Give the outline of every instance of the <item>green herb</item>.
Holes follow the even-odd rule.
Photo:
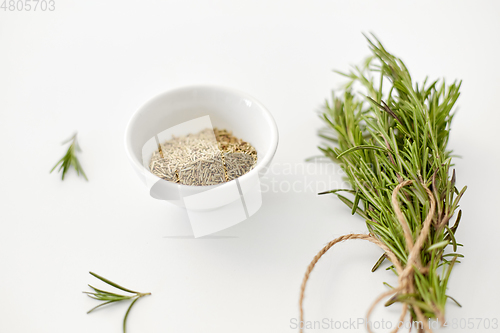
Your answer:
[[[126,333],[126,322],[130,311],[133,306],[137,301],[139,299],[144,296],[151,295],[151,293],[142,293],[131,290],[123,287],[111,281],[92,272],[89,272],[90,274],[109,285],[118,289],[127,292],[133,295],[123,295],[119,294],[98,289],[90,285],[88,286],[95,291],[93,292],[83,292],[92,298],[104,302],[87,311],[87,315],[88,314],[102,306],[113,303],[125,300],[132,300],[130,305],[126,312],[123,322],[123,332]]]
[[[454,114],[452,110],[459,95],[460,81],[447,84],[443,79],[430,82],[426,78],[421,84],[413,82],[409,72],[403,61],[390,54],[374,36],[374,42],[367,37],[373,55],[368,58],[361,67],[355,66],[349,73],[339,73],[350,79],[341,94],[332,94],[332,101],[327,103],[320,115],[327,126],[319,132],[325,143],[318,148],[328,157],[340,164],[352,189],[346,191],[354,196],[352,201],[336,192],[345,190],[332,190],[321,194],[334,193],[355,213],[365,220],[369,232],[387,246],[404,266],[408,262],[410,250],[405,239],[403,228],[396,215],[391,199],[395,187],[405,181],[412,181],[412,186],[402,187],[397,197],[414,242],[422,228],[422,224],[430,210],[430,202],[427,189],[431,190],[437,203],[429,235],[423,244],[419,257],[420,267],[413,272],[414,294],[398,294],[387,305],[397,302],[408,303],[412,318],[416,318],[415,311],[423,313],[427,318],[439,318],[443,323],[446,301],[451,297],[446,294],[450,274],[458,256],[456,234],[461,215],[461,210],[452,226],[450,222],[459,206],[459,201],[467,187],[459,191],[455,185],[455,172],[449,172],[452,165],[452,151],[447,149],[450,127]],[[377,269],[388,257],[384,254],[375,264],[373,270]],[[451,247],[453,252],[444,254]]]
[[[77,132],[71,138],[63,142],[63,145],[71,141],[72,142],[68,149],[66,153],[57,163],[50,172],[51,174],[56,168],[56,167],[60,165],[58,172],[62,170],[62,180],[64,180],[65,175],[68,170],[73,166],[79,176],[81,174],[88,182],[88,180],[83,170],[77,157],[76,156],[76,152],[80,152],[81,150],[78,144],[77,139]]]

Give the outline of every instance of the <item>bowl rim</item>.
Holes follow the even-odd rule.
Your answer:
[[[141,163],[136,159],[132,151],[131,134],[131,127],[134,122],[148,106],[164,96],[169,94],[196,89],[211,90],[237,95],[250,100],[258,105],[262,109],[269,126],[271,140],[269,144],[269,148],[267,152],[252,170],[232,181],[214,185],[188,185],[165,181],[169,186],[178,186],[187,189],[207,189],[231,183],[235,180],[241,179],[243,181],[258,172],[267,167],[275,155],[279,141],[278,127],[274,118],[268,109],[258,100],[254,97],[240,90],[217,85],[205,84],[199,85],[188,85],[164,91],[156,95],[143,104],[137,109],[133,113],[127,123],[124,139],[125,143],[125,150],[129,160],[135,168],[160,180],[162,179],[152,173]]]

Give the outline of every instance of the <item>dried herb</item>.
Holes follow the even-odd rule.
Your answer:
[[[165,180],[186,185],[202,186],[218,184],[232,180],[248,172],[255,166],[257,159],[257,152],[252,145],[236,137],[229,131],[215,128],[202,130],[198,133],[173,138],[159,145],[159,149],[153,153],[150,163],[150,169],[152,173]]]
[[[88,297],[104,302],[87,311],[87,315],[88,314],[101,307],[109,304],[121,301],[128,300],[132,300],[130,305],[126,312],[123,322],[123,332],[126,333],[126,322],[131,309],[136,302],[142,297],[152,294],[150,293],[143,293],[137,292],[121,286],[111,281],[92,272],[89,272],[90,274],[109,285],[113,287],[131,294],[133,295],[123,295],[119,294],[98,289],[90,285],[87,285],[95,292],[82,292],[90,296]]]
[[[385,304],[403,303],[403,319],[408,308],[413,319],[438,318],[443,323],[447,299],[455,300],[447,295],[447,286],[452,268],[462,256],[456,250],[462,245],[457,242],[456,233],[461,217],[461,210],[452,224],[451,220],[459,206],[459,201],[466,189],[458,190],[455,184],[455,171],[450,172],[452,165],[452,151],[447,149],[454,104],[459,96],[460,82],[447,83],[443,80],[428,82],[427,78],[420,84],[413,82],[409,72],[403,61],[389,53],[374,36],[374,41],[367,37],[372,54],[361,67],[355,66],[349,73],[339,73],[350,79],[341,94],[332,94],[332,102],[327,102],[320,115],[327,126],[318,133],[326,142],[319,148],[323,153],[341,166],[352,189],[323,192],[334,194],[351,209],[352,213],[361,216],[366,222],[369,234],[340,237],[322,250],[312,262],[304,279],[301,300],[301,317],[303,294],[308,276],[318,259],[334,244],[352,238],[371,240],[387,251],[375,264],[374,271],[391,255],[394,259],[389,269],[400,275],[403,269],[408,276],[399,277],[401,287],[395,290],[393,297]],[[345,190],[352,195],[352,200],[338,193]],[[413,258],[413,246],[420,246]],[[424,331],[432,331],[424,321]]]
[[[72,137],[62,143],[63,145],[71,141],[72,141],[66,153],[57,163],[51,170],[50,173],[52,173],[56,168],[56,167],[60,165],[58,172],[62,170],[62,180],[64,180],[65,175],[69,169],[73,166],[77,173],[77,175],[81,175],[88,181],[87,177],[84,172],[76,155],[76,153],[81,151],[77,141],[77,132]]]

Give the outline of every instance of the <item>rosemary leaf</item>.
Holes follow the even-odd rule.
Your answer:
[[[129,313],[134,304],[142,297],[147,296],[152,294],[150,293],[144,293],[133,291],[127,288],[125,288],[93,272],[88,272],[92,275],[98,279],[111,286],[121,290],[133,294],[131,295],[122,295],[111,292],[105,291],[94,287],[89,284],[89,287],[95,291],[93,292],[83,292],[88,296],[92,298],[104,302],[89,310],[87,313],[88,314],[101,307],[110,304],[126,300],[132,300],[132,301],[125,314],[123,322],[123,332],[126,333],[126,324]]]
[[[81,151],[81,150],[78,144],[77,137],[77,132],[73,136],[63,142],[63,144],[67,143],[70,141],[72,142],[69,147],[66,153],[56,164],[51,170],[50,173],[51,173],[59,166],[58,172],[62,171],[62,180],[64,180],[66,174],[72,166],[78,174],[76,175],[82,175],[88,182],[88,179],[77,157],[76,158],[76,153]]]

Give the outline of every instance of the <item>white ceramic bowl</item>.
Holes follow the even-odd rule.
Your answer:
[[[267,169],[276,151],[278,143],[278,132],[276,124],[271,114],[262,104],[252,97],[242,92],[231,89],[213,86],[190,86],[165,92],[155,97],[134,113],[128,124],[125,135],[125,146],[128,157],[134,169],[144,183],[149,185],[155,183],[161,186],[160,194],[155,194],[154,189],[150,192],[153,197],[164,200],[180,206],[185,206],[182,197],[198,194],[221,185],[209,186],[190,186],[164,181],[154,175],[143,165],[143,148],[148,141],[159,133],[167,129],[190,120],[208,115],[214,127],[230,130],[236,136],[250,143],[256,148],[258,157],[256,166],[248,173],[238,178],[242,184],[263,175]],[[216,204],[212,203],[206,207],[199,206],[201,210],[226,205],[229,201],[221,199]]]

